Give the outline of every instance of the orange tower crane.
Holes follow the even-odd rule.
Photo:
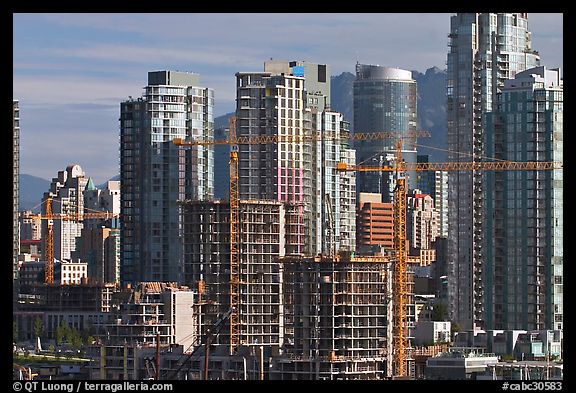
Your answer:
[[[230,172],[230,188],[229,186],[230,198],[230,305],[231,309],[230,320],[230,354],[233,355],[240,342],[239,332],[240,328],[240,320],[239,316],[240,310],[240,266],[239,243],[239,201],[238,178],[238,145],[235,143],[236,139],[236,116],[231,116],[229,122],[229,139],[231,144],[229,168]]]
[[[92,219],[97,218],[106,219],[118,217],[118,214],[114,214],[109,212],[103,212],[97,211],[91,212],[79,213],[77,208],[76,213],[52,213],[52,197],[49,196],[46,200],[46,214],[40,217],[40,218],[47,221],[47,228],[46,251],[45,275],[44,280],[45,284],[54,284],[54,241],[53,226],[54,220],[81,221],[85,219]]]
[[[232,116],[229,121],[229,136],[227,140],[185,140],[181,138],[175,138],[171,141],[178,146],[231,145],[230,158],[230,245],[230,306],[233,310],[230,316],[230,354],[234,353],[240,343],[240,273],[239,238],[239,202],[238,179],[238,145],[242,144],[247,145],[289,142],[297,143],[304,142],[350,140],[374,140],[395,138],[397,133],[389,131],[367,132],[356,132],[345,138],[340,138],[322,135],[304,136],[287,136],[279,135],[247,137],[249,136],[236,136],[236,117]],[[427,131],[411,131],[404,134],[405,138],[429,137],[432,135]]]
[[[400,139],[396,146],[396,157],[394,165],[390,167],[380,167],[353,165],[342,163],[337,164],[337,171],[386,172],[396,172],[396,187],[394,193],[394,248],[395,260],[393,270],[393,352],[394,377],[406,377],[407,348],[408,350],[407,335],[406,310],[407,302],[407,260],[406,237],[406,181],[404,174],[408,171],[455,171],[476,170],[489,171],[512,170],[545,170],[562,169],[564,165],[560,162],[528,162],[494,161],[446,162],[408,163],[403,162],[401,152],[402,142]]]

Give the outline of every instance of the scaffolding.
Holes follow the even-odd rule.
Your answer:
[[[288,248],[301,249],[303,228],[300,220],[292,215],[298,213],[299,205],[288,205],[275,201],[240,200],[239,204],[238,243],[239,268],[238,273],[238,344],[246,346],[263,346],[279,348],[283,343],[284,329],[283,322],[284,307],[280,297],[283,292],[283,280],[281,266],[278,257],[285,255]],[[213,321],[230,308],[230,206],[228,202],[214,201],[181,201],[183,223],[182,230],[184,257],[184,282],[191,287],[203,286],[203,308],[200,312],[204,315],[201,328],[202,335]],[[215,344],[230,345],[230,331],[227,325],[221,332]]]
[[[333,258],[322,256],[307,258],[289,256],[282,259],[284,270],[284,303],[288,305],[285,311],[286,342],[291,344],[285,347],[288,357],[299,364],[288,365],[288,359],[280,359],[275,364],[276,379],[381,379],[392,377],[391,359],[392,353],[392,258],[384,256],[362,257],[352,257],[348,255],[340,255]],[[409,310],[413,310],[413,277],[411,272],[408,276],[406,302]],[[407,315],[406,332],[413,323],[414,313],[409,311]],[[409,262],[409,266],[419,263],[413,258]]]

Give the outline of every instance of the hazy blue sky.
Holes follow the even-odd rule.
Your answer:
[[[235,73],[239,71],[262,71],[265,59],[303,60],[331,64],[333,76],[345,71],[353,73],[356,61],[421,71],[434,66],[445,69],[450,14],[335,14],[14,14],[13,68],[13,97],[20,100],[21,114],[21,172],[50,179],[69,164],[78,163],[98,184],[119,173],[119,103],[130,96],[139,97],[147,81],[147,71],[171,69],[199,73],[203,86],[215,89],[217,116],[233,110],[235,95]],[[529,22],[534,48],[540,52],[543,66],[563,67],[563,14],[529,14]]]

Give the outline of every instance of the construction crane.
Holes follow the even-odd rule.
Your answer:
[[[190,360],[203,345],[205,346],[204,361],[204,380],[208,379],[209,345],[210,346],[214,337],[218,336],[225,323],[237,311],[232,307],[213,324],[206,332],[204,336],[198,335],[189,348],[196,346],[190,354],[185,355],[186,357],[181,363],[179,367],[173,372],[169,379],[174,379],[187,362],[188,364]]]
[[[563,165],[561,162],[528,162],[494,161],[449,162],[407,163],[402,161],[402,140],[398,140],[396,144],[396,155],[393,166],[381,167],[354,165],[343,163],[337,163],[337,171],[384,172],[395,172],[396,184],[393,203],[394,217],[394,252],[395,260],[393,268],[393,354],[394,376],[399,377],[405,377],[408,345],[406,332],[407,280],[406,214],[406,184],[405,171],[459,171],[478,170],[489,171],[512,170],[545,170],[562,169]]]
[[[331,140],[335,141],[391,139],[397,137],[397,133],[389,131],[367,132],[356,132],[344,138],[321,135],[308,136],[290,135],[253,136],[236,136],[236,116],[231,116],[229,120],[229,135],[227,140],[185,140],[181,138],[173,138],[172,143],[178,146],[230,145],[230,204],[230,305],[234,310],[230,317],[230,354],[233,354],[240,344],[240,265],[239,242],[239,201],[238,178],[238,144],[249,145],[279,143],[285,142],[292,143],[323,141]],[[430,132],[422,130],[420,131],[411,131],[404,133],[403,137],[407,138],[430,137]],[[334,229],[331,229],[332,237],[334,239]]]
[[[85,219],[93,219],[97,218],[102,219],[116,218],[119,215],[108,212],[104,212],[98,211],[79,213],[77,208],[77,213],[53,213],[52,208],[52,197],[48,196],[45,202],[46,204],[46,213],[39,218],[47,221],[46,256],[45,271],[44,284],[54,284],[54,239],[53,228],[54,220],[81,221]]]
[[[229,139],[231,143],[229,168],[230,172],[230,188],[229,186],[230,198],[230,305],[231,309],[230,320],[230,355],[233,355],[240,342],[239,332],[240,328],[240,320],[239,316],[240,310],[240,266],[239,243],[239,201],[238,178],[238,146],[236,143],[236,116],[231,116],[229,122]]]

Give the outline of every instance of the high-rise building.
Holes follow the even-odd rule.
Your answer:
[[[354,251],[356,244],[356,172],[340,172],[335,169],[339,161],[351,165],[355,164],[355,150],[349,148],[348,143],[349,136],[348,123],[343,121],[343,114],[326,109],[322,113],[311,107],[313,133],[317,138],[313,144],[313,158],[312,167],[315,174],[312,178],[313,202],[313,209],[316,219],[313,228],[316,234],[315,245],[312,254],[322,253],[326,255],[340,251]]]
[[[120,253],[119,242],[120,230],[117,228],[112,228],[104,226],[91,226],[83,228],[81,234],[79,256],[82,261],[87,263],[87,276],[91,282],[108,283],[119,283],[120,279],[119,275],[120,269]]]
[[[406,224],[407,238],[410,242],[411,249],[433,249],[432,245],[438,235],[439,229],[438,221],[440,216],[434,206],[434,201],[430,195],[421,193],[417,188],[407,195]]]
[[[289,243],[303,248],[293,249],[288,245],[287,254],[314,255],[326,251],[333,238],[337,250],[354,251],[355,211],[355,173],[336,173],[337,162],[355,162],[354,151],[347,146],[348,126],[341,114],[329,109],[330,73],[329,66],[304,62],[266,61],[265,72],[237,72],[237,136],[284,136],[302,138],[270,144],[239,145],[239,195],[244,200],[274,200],[299,204],[297,220],[304,231],[300,235],[292,230],[292,235],[303,237]],[[330,222],[326,194],[330,195],[334,222]]]
[[[45,192],[42,201],[42,215],[46,215],[46,201],[49,196],[52,200],[51,208],[53,214],[61,214],[73,216],[84,214],[84,202],[83,193],[88,181],[80,165],[74,164],[67,167],[65,171],[59,171],[58,176],[52,179],[49,191]],[[70,260],[76,257],[77,244],[77,240],[81,235],[81,231],[83,227],[83,222],[77,220],[67,219],[57,219],[53,221],[53,236],[54,258],[61,261],[65,259]],[[48,225],[45,219],[42,223],[42,239],[43,241],[42,250],[47,250],[46,246]]]
[[[392,249],[394,245],[394,232],[393,209],[392,203],[381,203],[382,197],[380,193],[359,193],[357,224],[357,247],[366,248],[361,246],[380,246],[388,249]]]
[[[447,171],[423,171],[417,173],[417,188],[420,189],[422,193],[430,195],[434,201],[435,207],[439,214],[439,236],[448,237],[448,175]],[[417,163],[428,163],[430,155],[417,155]]]
[[[203,200],[213,199],[213,146],[198,145],[185,149],[180,148],[173,144],[174,137],[189,140],[213,140],[213,119],[214,93],[212,89],[199,87],[199,75],[190,73],[169,71],[148,72],[148,85],[144,89],[143,96],[137,100],[131,99],[121,103],[120,131],[121,135],[120,159],[121,187],[121,281],[126,284],[142,281],[178,281],[182,280],[181,243],[179,239],[179,209],[177,201],[186,199]]]
[[[562,170],[544,170],[540,171],[499,171],[486,174],[486,227],[487,231],[486,266],[486,285],[490,290],[486,292],[486,325],[488,329],[513,329],[538,330],[563,328],[563,177]],[[515,79],[506,80],[497,104],[487,116],[487,127],[490,137],[487,141],[486,150],[489,156],[508,161],[563,161],[563,84],[559,69],[550,69],[540,66],[517,73]]]
[[[539,55],[532,50],[527,13],[460,13],[451,17],[449,40],[450,49],[447,58],[447,108],[449,161],[481,161],[486,156],[485,145],[487,137],[483,114],[492,110],[505,80],[514,77],[516,73],[539,64]],[[449,199],[448,203],[449,223],[448,249],[450,313],[452,319],[465,329],[485,326],[485,286],[482,275],[485,270],[485,236],[483,203],[486,196],[483,189],[484,171],[452,171],[449,175]]]
[[[353,90],[354,108],[354,132],[367,132],[386,131],[395,133],[395,138],[377,140],[359,141],[354,144],[357,151],[357,161],[370,166],[391,166],[395,156],[397,142],[402,140],[402,155],[405,162],[417,163],[416,142],[416,137],[407,138],[406,132],[416,132],[417,116],[417,90],[416,81],[412,79],[411,71],[375,65],[356,64],[356,77]],[[358,176],[358,192],[381,193],[383,202],[392,202],[395,183],[394,175],[390,172],[360,172]],[[417,178],[415,172],[408,172],[408,189],[417,188]]]
[[[20,156],[19,152],[20,148],[20,133],[19,110],[19,100],[13,100],[13,280],[18,279],[18,258],[20,250],[19,229],[19,174]]]
[[[84,220],[84,224],[79,241],[79,258],[88,265],[87,275],[91,282],[108,283],[120,283],[120,249],[119,245],[120,235],[119,222],[118,218],[105,219],[91,218]],[[104,190],[95,187],[90,177],[84,191],[84,208],[86,212],[102,211],[118,215],[120,211],[120,181],[108,181]]]
[[[291,240],[289,233],[288,223],[299,214],[286,203],[275,201],[241,201],[239,205],[239,242],[240,284],[239,326],[238,331],[240,343],[250,346],[282,347],[284,339],[284,304],[282,300],[283,287],[282,274],[283,266],[278,258],[284,256]],[[207,302],[202,311],[205,316],[202,322],[202,334],[223,314],[230,309],[230,204],[222,201],[186,201],[182,206],[183,231],[181,235],[184,246],[184,272],[186,284],[194,288],[198,287],[201,299]],[[214,343],[229,344],[229,324],[226,324]]]
[[[20,233],[20,237],[22,241],[27,240],[41,240],[41,224],[42,220],[40,214],[35,214],[31,211],[28,210],[20,212],[19,217]]]
[[[107,181],[106,188],[100,189],[95,187],[91,178],[89,179],[84,192],[84,208],[89,212],[96,211],[109,212],[115,215],[120,215],[120,181]]]
[[[439,236],[446,238],[448,235],[448,171],[434,171],[434,187],[432,193],[436,209],[438,210],[439,216]]]

